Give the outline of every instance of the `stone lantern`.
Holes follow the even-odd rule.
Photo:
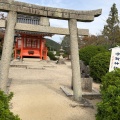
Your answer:
[[[60,50],[60,55],[58,59],[57,64],[65,64],[65,61],[63,57],[64,51],[62,47],[62,45],[60,49],[59,52]]]

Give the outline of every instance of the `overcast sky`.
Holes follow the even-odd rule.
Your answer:
[[[106,20],[108,17],[108,15],[110,11],[111,5],[112,7],[113,3],[115,3],[119,13],[119,17],[120,15],[120,0],[16,0],[19,1],[29,3],[35,4],[43,6],[55,7],[60,8],[70,9],[79,10],[89,10],[102,9],[102,15],[96,18],[95,19],[93,22],[83,23],[84,22],[79,22],[77,23],[77,27],[80,28],[89,29],[89,33],[92,34],[96,35],[100,34],[103,29],[104,25],[106,24]],[[50,21],[50,25],[56,27],[60,27],[67,28],[68,26],[68,22],[63,20],[55,20],[51,19]],[[56,42],[60,42],[63,37],[64,36],[57,35],[56,37],[56,35],[52,37]]]

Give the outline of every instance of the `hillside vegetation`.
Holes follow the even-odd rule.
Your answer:
[[[60,47],[60,44],[56,42],[51,39],[46,38],[46,45],[48,48],[48,50],[53,51],[53,50],[58,51],[59,51]]]

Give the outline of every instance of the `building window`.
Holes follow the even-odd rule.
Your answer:
[[[33,41],[29,38],[27,38],[26,42],[26,46],[27,48],[31,48],[31,41]]]
[[[26,48],[37,48],[38,40],[37,39],[33,39],[27,38],[26,43]]]
[[[37,41],[39,40],[33,39],[32,42],[32,48],[37,48]]]

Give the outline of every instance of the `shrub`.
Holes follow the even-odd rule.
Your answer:
[[[120,120],[120,69],[115,69],[117,70],[107,73],[102,79],[101,91],[102,97],[102,101],[99,103],[97,105],[98,108],[97,109],[96,120]]]
[[[63,59],[64,58],[68,57],[68,54],[64,53],[63,55]]]
[[[80,60],[84,61],[85,65],[89,65],[89,62],[91,58],[97,54],[102,52],[106,52],[107,50],[106,51],[105,47],[101,46],[95,46],[91,45],[80,49],[79,54]]]
[[[52,60],[57,60],[57,59],[53,53],[54,52],[49,51],[48,54],[49,58]]]
[[[99,82],[101,82],[101,77],[105,75],[108,71],[109,70],[110,58],[110,52],[103,52],[105,53],[100,53],[91,58],[89,66],[90,68],[90,76],[93,77],[94,81]]]
[[[7,95],[2,91],[0,91],[0,120],[19,120],[21,119],[17,116],[19,115],[15,115],[9,110],[10,108],[9,103],[10,105],[10,100],[12,99],[13,95],[13,93],[11,93],[8,95]]]

